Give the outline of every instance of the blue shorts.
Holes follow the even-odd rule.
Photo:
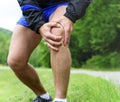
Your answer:
[[[54,14],[54,12],[58,7],[68,5],[68,2],[64,2],[57,4],[48,6],[47,8],[41,9],[43,10],[43,14],[45,18],[45,19],[48,23],[49,20],[49,16],[50,17],[53,12]],[[23,15],[22,15],[20,19],[18,20],[17,24],[22,25],[26,27],[28,27],[28,24]]]

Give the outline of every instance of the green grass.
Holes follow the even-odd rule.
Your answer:
[[[68,102],[120,102],[120,89],[109,82],[99,77],[93,77],[88,75],[82,74],[71,74],[70,85],[69,83],[68,94]],[[19,81],[11,70],[7,69],[5,70],[1,69],[0,72],[0,102],[31,102],[32,100],[35,96],[32,91],[25,86]],[[54,96],[54,89],[52,73],[50,69],[37,69],[37,71],[39,74],[41,78],[41,80],[45,87],[52,96],[53,98]]]

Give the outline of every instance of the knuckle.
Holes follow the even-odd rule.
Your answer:
[[[48,39],[49,37],[48,33],[47,35],[44,36]]]
[[[55,40],[56,42],[57,38],[56,36],[55,36],[53,36],[53,40]]]
[[[53,46],[56,44],[52,41],[51,44]]]
[[[56,37],[54,37],[55,42],[58,38]]]

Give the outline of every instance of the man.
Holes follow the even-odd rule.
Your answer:
[[[37,97],[32,101],[35,102],[52,102],[52,98],[51,97],[44,88],[41,83],[36,72],[33,68],[28,62],[30,56],[32,52],[40,42],[42,38],[44,39],[48,46],[50,50],[51,56],[51,64],[53,72],[54,77],[55,91],[55,97],[54,102],[67,102],[67,98],[66,98],[70,72],[71,60],[70,52],[68,46],[70,38],[70,34],[73,28],[73,23],[84,15],[87,8],[90,2],[91,1],[85,0],[17,0],[20,5],[23,14],[19,21],[18,21],[12,36],[9,52],[8,59],[8,64],[12,69],[15,73],[17,77],[35,93]]]

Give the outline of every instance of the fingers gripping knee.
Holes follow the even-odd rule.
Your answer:
[[[57,22],[57,24],[51,27],[51,32],[50,30],[51,34],[52,34],[56,36],[60,36],[61,39],[59,40],[55,39],[52,41],[56,44],[52,45],[58,50],[55,51],[58,51],[61,47],[63,45],[64,33],[64,29],[62,25]]]
[[[64,36],[64,30],[63,26],[59,23],[57,24],[60,26],[56,26],[52,27],[51,32],[53,34],[60,36]]]

